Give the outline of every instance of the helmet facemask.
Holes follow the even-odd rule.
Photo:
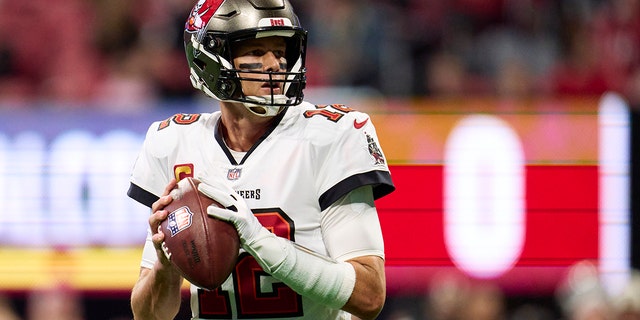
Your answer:
[[[223,71],[220,77],[221,81],[229,81],[240,85],[236,86],[238,90],[231,100],[241,102],[252,112],[261,116],[273,116],[279,113],[283,108],[300,104],[303,98],[303,91],[306,81],[304,65],[304,52],[300,52],[304,45],[305,34],[297,34],[290,30],[272,30],[266,31],[260,31],[247,37],[241,35],[231,41],[230,50],[230,56],[235,57],[238,53],[234,51],[235,44],[254,38],[281,37],[285,42],[285,55],[279,58],[279,67],[274,70],[265,71],[261,65],[254,67],[247,67],[240,64],[235,68]],[[252,83],[264,83],[270,90],[270,94],[258,96],[245,94],[246,87],[241,85]],[[287,63],[293,60],[293,66]],[[277,87],[278,92],[274,92]]]

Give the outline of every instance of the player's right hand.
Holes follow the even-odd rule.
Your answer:
[[[160,263],[164,266],[170,266],[171,264],[164,252],[163,248],[165,236],[160,227],[161,222],[166,219],[169,212],[163,209],[173,200],[170,194],[171,190],[173,190],[177,184],[177,180],[172,179],[168,185],[166,186],[162,196],[152,204],[152,213],[149,218],[149,224],[152,235],[152,240]]]

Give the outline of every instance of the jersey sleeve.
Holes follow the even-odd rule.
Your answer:
[[[324,241],[330,256],[339,261],[344,261],[361,256],[378,256],[384,259],[384,246],[381,228],[376,209],[373,200],[372,186],[363,186],[351,192],[334,203],[323,212],[321,224]]]
[[[129,197],[149,207],[153,202],[157,200],[162,193],[166,185],[170,181],[171,176],[167,169],[167,150],[172,150],[172,142],[175,138],[171,135],[164,134],[157,130],[159,122],[155,122],[149,127],[142,147],[134,164],[130,178],[130,186],[127,193]]]
[[[367,185],[372,186],[374,199],[380,198],[395,190],[384,154],[380,145],[375,128],[368,114],[354,111],[348,113],[334,124],[335,129],[330,129],[328,134],[334,137],[329,144],[324,145],[319,148],[318,156],[320,169],[317,173],[320,185],[320,201],[321,210],[325,210],[333,203],[351,191],[359,187]]]

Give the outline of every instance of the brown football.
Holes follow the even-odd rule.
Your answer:
[[[193,284],[204,289],[212,290],[218,287],[223,283],[233,270],[237,260],[240,244],[236,229],[231,224],[209,216],[206,209],[211,204],[220,206],[220,204],[198,191],[197,185],[201,182],[193,178],[186,178],[181,180],[172,192],[173,200],[165,209],[169,212],[168,217],[161,224],[161,229],[165,235],[163,249],[166,255],[176,268],[180,270],[184,278]]]

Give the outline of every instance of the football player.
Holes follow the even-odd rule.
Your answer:
[[[162,253],[162,243],[165,236],[158,227],[168,214],[163,208],[172,201],[169,192],[180,178],[192,176],[202,181],[198,189],[226,207],[208,207],[208,214],[233,224],[239,233],[242,249],[234,271],[219,289],[208,291],[191,285],[191,308],[194,319],[350,319],[352,315],[365,319],[376,318],[385,303],[384,245],[374,200],[394,191],[394,186],[372,122],[368,115],[342,105],[314,105],[304,101],[306,34],[288,0],[200,0],[189,16],[185,29],[185,48],[193,86],[219,102],[220,111],[200,114],[178,114],[166,120],[151,124],[141,151],[132,171],[129,196],[151,208],[149,235],[144,248],[139,278],[132,291],[131,304],[136,319],[173,319],[179,311],[183,278]]]

